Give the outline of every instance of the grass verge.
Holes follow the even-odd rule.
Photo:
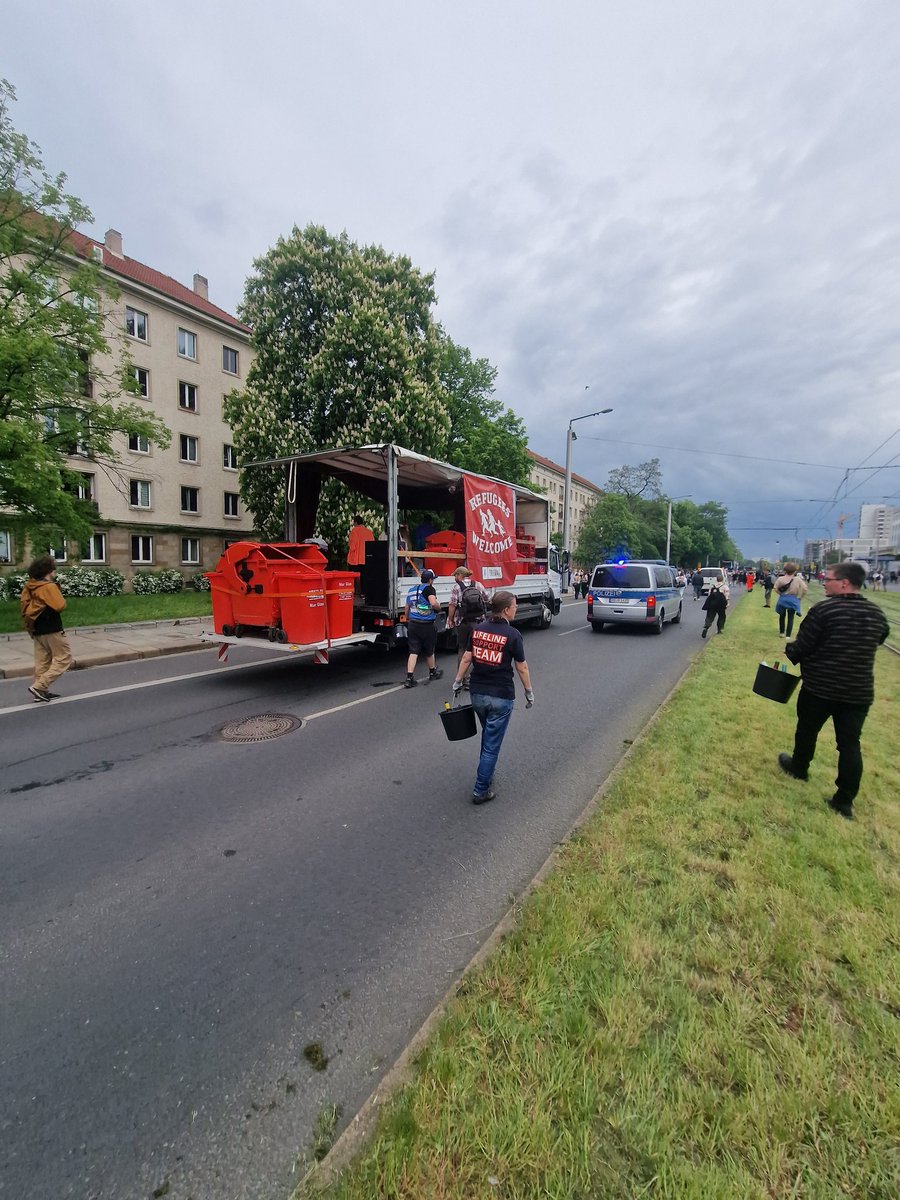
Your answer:
[[[129,594],[107,597],[69,598],[63,614],[64,623],[67,628],[170,619],[211,614],[211,601],[209,592],[184,591],[180,593],[145,596]],[[23,629],[18,601],[2,601],[0,605],[0,633],[21,632]]]
[[[900,700],[900,659],[883,649],[877,657],[877,697],[864,732],[866,768],[856,823],[848,824],[825,807],[835,769],[834,739],[825,730],[806,785],[779,774],[775,755],[792,744],[794,705],[777,706],[750,693],[757,661],[784,656],[774,616],[752,594],[730,615],[724,637],[714,637],[669,705],[605,793],[593,817],[559,853],[557,868],[522,907],[519,924],[488,963],[468,976],[418,1063],[415,1080],[386,1105],[372,1143],[328,1191],[333,1200],[459,1200],[486,1197],[522,1200],[652,1196],[688,1200],[850,1196],[878,1200],[896,1196],[900,995],[899,819],[896,797],[896,714]],[[297,1195],[315,1194],[315,1177]]]

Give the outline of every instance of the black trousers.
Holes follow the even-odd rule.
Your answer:
[[[794,609],[782,609],[778,610],[779,620],[779,627],[780,633],[786,634],[789,638],[792,633],[796,612]]]
[[[835,801],[848,807],[858,794],[863,768],[860,740],[862,729],[870,706],[827,699],[814,695],[801,686],[797,703],[798,719],[792,758],[794,770],[799,773],[805,773],[815,754],[818,734],[829,718],[833,721],[838,755]]]

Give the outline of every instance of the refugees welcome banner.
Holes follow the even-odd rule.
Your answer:
[[[513,489],[508,486],[466,474],[464,478],[464,491],[466,515],[466,561],[475,578],[490,589],[513,583],[517,573],[518,558],[515,534],[515,499]]]

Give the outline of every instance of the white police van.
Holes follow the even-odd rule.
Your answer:
[[[665,623],[679,624],[682,617],[683,588],[676,583],[675,571],[661,560],[621,560],[598,565],[594,569],[587,598],[587,619],[594,632],[600,632],[605,625],[624,624],[645,626],[657,634],[661,634]]]

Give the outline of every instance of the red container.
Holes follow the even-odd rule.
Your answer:
[[[353,632],[354,598],[355,581],[358,577],[358,573],[333,571],[325,573],[327,628],[327,636],[332,640],[350,636]]]
[[[326,638],[326,597],[325,574],[308,567],[305,571],[275,571],[274,578],[280,603],[280,623],[288,642],[303,645],[321,642]]]
[[[452,557],[424,558],[424,568],[431,570],[438,576],[450,576],[457,567],[465,564],[466,534],[453,530],[442,530],[435,533],[425,539],[425,549],[452,555]]]
[[[313,544],[281,543],[258,543],[245,541],[231,544],[222,555],[215,571],[208,574],[211,586],[214,623],[216,632],[227,635],[240,626],[256,629],[274,630],[282,626],[281,592],[305,587],[308,594],[310,578],[322,589],[322,569],[328,562],[319,547]],[[324,600],[322,622],[324,628]],[[311,640],[321,640],[321,635]]]

